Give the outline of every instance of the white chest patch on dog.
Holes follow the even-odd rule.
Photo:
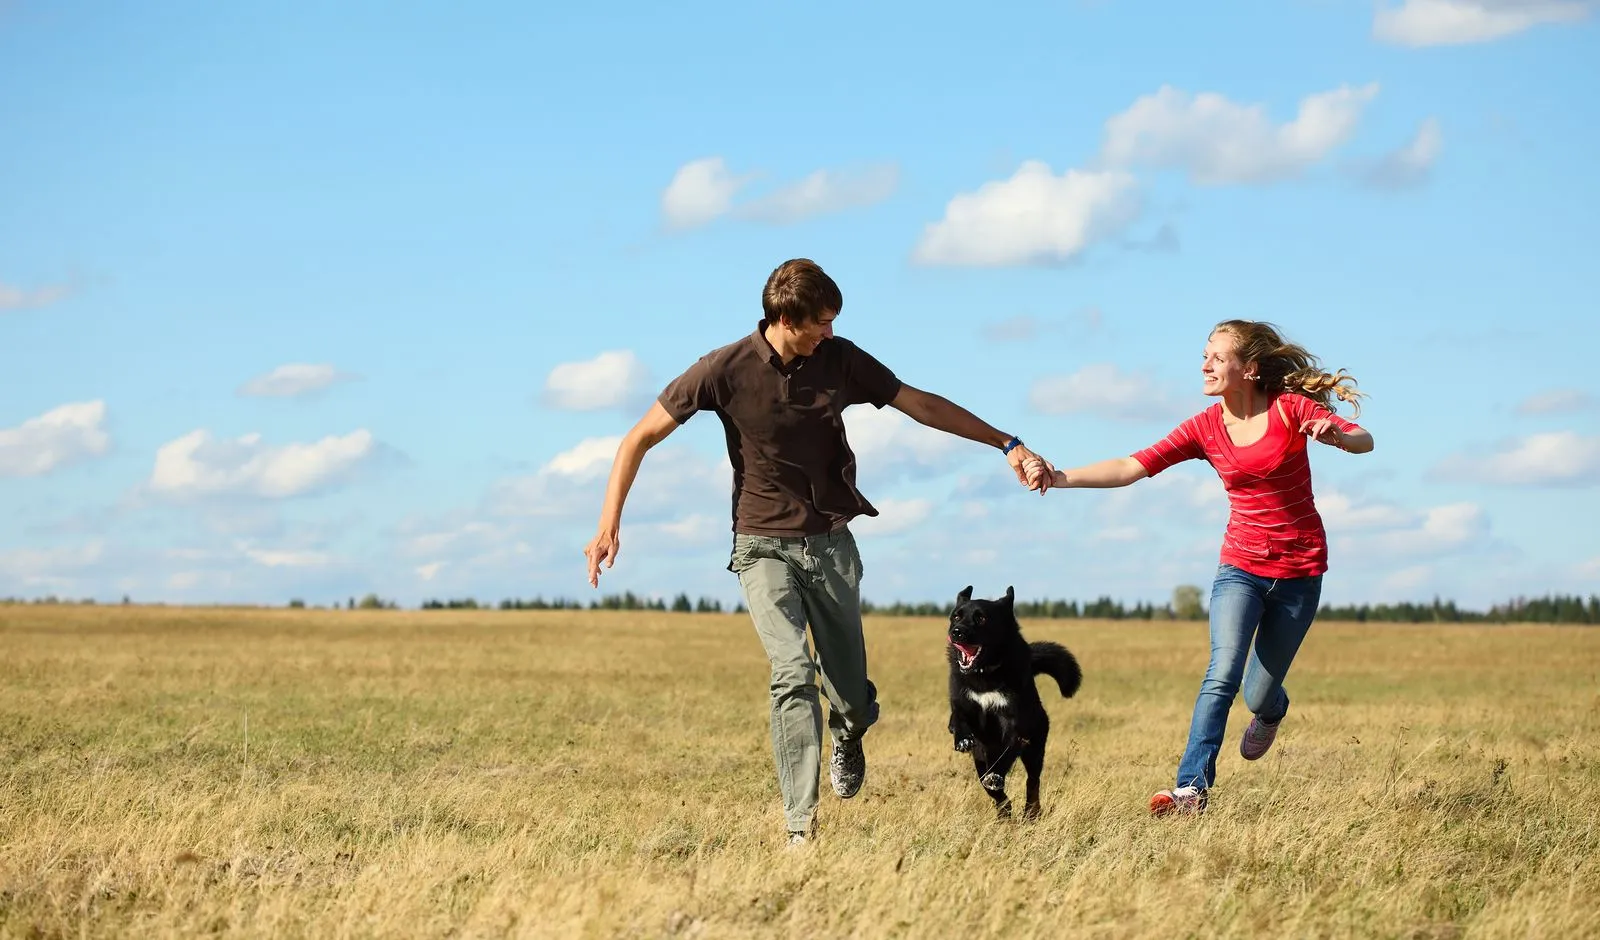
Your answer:
[[[968,690],[968,697],[981,707],[988,710],[998,710],[1009,706],[1009,700],[1004,693],[997,691],[976,692]]]

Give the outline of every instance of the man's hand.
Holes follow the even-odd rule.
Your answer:
[[[1026,462],[1024,469],[1027,475],[1030,489],[1037,489],[1041,494],[1051,488],[1064,485],[1059,472],[1049,460],[1035,457]]]
[[[1048,470],[1048,462],[1022,444],[1018,444],[1006,454],[1007,459],[1016,474],[1019,483],[1034,491],[1042,493],[1049,489],[1053,481],[1054,474]]]
[[[612,567],[620,549],[620,539],[617,530],[603,530],[584,548],[584,554],[588,561],[588,580],[592,587],[597,587],[600,574],[600,567],[603,561],[608,569]]]

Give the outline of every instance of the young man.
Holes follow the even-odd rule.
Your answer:
[[[906,385],[878,360],[832,330],[844,302],[838,285],[810,259],[793,259],[773,270],[762,293],[764,317],[750,335],[708,353],[666,387],[648,412],[624,438],[615,456],[595,537],[585,549],[590,584],[597,587],[601,564],[611,568],[618,554],[621,511],[645,454],[698,411],[714,411],[723,423],[733,475],[733,544],[728,568],[738,576],[746,604],[771,665],[770,735],[791,845],[803,844],[810,836],[818,801],[822,730],[817,675],[830,704],[829,725],[834,742],[829,777],[838,797],[855,796],[866,775],[861,738],[878,717],[875,686],[869,680],[859,601],[861,560],[848,524],[855,516],[879,514],[856,487],[856,466],[840,413],[851,404],[891,405],[923,424],[1001,450],[1021,484],[1043,493],[1051,480],[1039,469],[1030,482],[1023,463],[1038,459],[1017,437],[999,431],[944,398]],[[808,622],[817,653],[814,661],[806,643]]]

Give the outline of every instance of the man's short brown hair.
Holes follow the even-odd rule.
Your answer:
[[[764,288],[762,300],[766,324],[774,324],[786,319],[793,325],[798,326],[816,321],[824,311],[833,311],[836,315],[842,308],[842,294],[835,281],[810,259],[799,258],[784,262],[771,273]]]

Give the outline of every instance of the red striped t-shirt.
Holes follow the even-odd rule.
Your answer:
[[[1302,394],[1283,393],[1269,407],[1267,430],[1259,441],[1242,447],[1233,443],[1223,423],[1220,402],[1183,422],[1159,443],[1133,454],[1151,477],[1187,459],[1204,459],[1217,471],[1229,498],[1230,514],[1221,549],[1221,561],[1262,577],[1302,577],[1326,573],[1328,555],[1326,534],[1313,497],[1306,436],[1297,430],[1307,420],[1329,417],[1345,433],[1361,429]],[[1287,427],[1279,415],[1278,402],[1289,420]]]

